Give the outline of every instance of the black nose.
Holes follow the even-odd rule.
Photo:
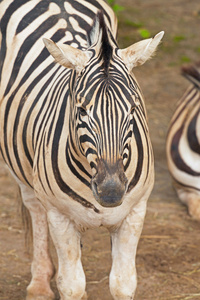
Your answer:
[[[109,166],[104,162],[102,161],[101,160],[97,166],[97,173],[92,180],[91,184],[93,192],[94,195],[96,199],[102,206],[107,207],[114,207],[118,206],[122,203],[124,194],[125,194],[127,187],[127,179],[124,173],[124,170],[123,165],[121,161],[119,161],[113,166]]]

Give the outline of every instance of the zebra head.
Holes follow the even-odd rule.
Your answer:
[[[130,145],[134,124],[134,110],[139,105],[143,105],[137,84],[131,72],[134,67],[138,65],[142,65],[153,54],[163,35],[163,31],[152,39],[148,39],[137,43],[125,49],[119,49],[115,40],[111,32],[105,23],[104,18],[102,13],[98,13],[97,17],[87,38],[88,44],[88,48],[83,51],[65,44],[58,45],[50,40],[44,39],[45,45],[54,58],[56,62],[68,68],[76,70],[71,98],[72,98],[74,112],[73,115],[75,126],[75,138],[76,144],[83,156],[87,158],[92,172],[91,187],[96,200],[104,207],[114,207],[120,205],[127,190],[128,180],[125,172],[130,162],[129,157]]]

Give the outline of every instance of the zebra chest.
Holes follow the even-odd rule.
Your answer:
[[[33,176],[33,187],[37,197],[42,203],[48,211],[54,208],[63,213],[70,219],[74,221],[81,231],[86,228],[103,226],[108,227],[117,226],[133,208],[143,196],[145,189],[148,193],[148,189],[152,187],[153,180],[149,182],[144,171],[141,171],[140,179],[141,183],[125,194],[121,205],[114,207],[104,207],[97,202],[94,196],[91,186],[92,174],[85,162],[79,158],[75,150],[68,146],[69,140],[67,136],[66,131],[59,134],[54,132],[53,137],[48,139],[49,134],[47,128],[41,139],[38,141],[34,157]],[[133,176],[138,168],[137,164],[134,160],[129,168],[127,168],[126,173],[130,188],[133,184]],[[146,188],[144,188],[143,183],[146,179]]]
[[[34,187],[36,197],[40,200],[43,205],[48,211],[55,210],[59,211],[63,215],[68,219],[74,222],[79,231],[84,231],[90,228],[95,228],[103,226],[109,228],[117,227],[129,213],[132,209],[133,205],[139,201],[130,202],[129,197],[125,200],[121,206],[117,207],[109,208],[105,208],[99,205],[95,200],[92,194],[92,192],[82,191],[82,195],[80,200],[80,195],[76,194],[76,195],[70,193],[68,194],[63,192],[59,190],[55,195],[48,195],[44,193],[38,179],[35,178]],[[83,195],[85,201],[83,201]]]
[[[47,211],[56,209],[63,214],[69,219],[73,221],[80,230],[84,231],[88,228],[94,228],[102,226],[110,228],[118,226],[140,200],[144,196],[144,190],[139,187],[137,187],[123,197],[123,202],[120,206],[114,207],[103,207],[97,202],[93,194],[91,187],[87,185],[77,177],[73,173],[62,156],[53,159],[49,150],[47,150],[44,156],[40,155],[38,159],[38,165],[34,169],[33,181],[34,189],[37,197],[43,204]],[[148,193],[152,185],[148,183],[148,187],[145,192]]]

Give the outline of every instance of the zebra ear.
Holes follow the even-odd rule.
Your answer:
[[[127,48],[119,50],[119,54],[130,71],[135,67],[144,64],[147,60],[151,58],[151,57],[154,53],[164,34],[164,31],[163,31],[159,33],[153,38],[148,39],[138,42]]]
[[[83,69],[89,59],[88,55],[87,54],[80,50],[68,45],[62,44],[62,46],[59,46],[51,40],[49,39],[43,38],[43,41],[47,49],[51,55],[52,55],[56,62],[63,66],[67,68],[74,69],[75,69],[79,72]]]

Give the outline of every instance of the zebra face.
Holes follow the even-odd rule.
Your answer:
[[[75,143],[81,154],[82,158],[81,164],[86,159],[92,171],[91,187],[96,200],[104,207],[113,207],[118,206],[122,203],[124,194],[126,193],[128,180],[125,173],[130,164],[130,148],[133,130],[134,116],[134,110],[137,105],[142,105],[137,84],[131,74],[133,67],[144,63],[152,55],[163,36],[163,31],[152,39],[142,41],[122,50],[119,49],[112,34],[105,24],[103,14],[99,13],[88,35],[88,49],[84,51],[77,49],[65,44],[58,46],[50,40],[44,39],[46,47],[58,63],[65,67],[75,69],[77,77],[74,81],[72,89],[72,106],[74,113],[71,120],[75,127],[73,130],[75,134]]]
[[[116,54],[110,62],[110,69],[109,76],[105,76],[103,69],[99,68],[99,72],[94,73],[94,69],[98,62],[92,59],[77,78],[76,87],[73,94],[76,110],[75,114],[76,118],[76,141],[81,152],[87,159],[92,170],[91,188],[96,199],[102,206],[109,207],[121,205],[123,199],[123,195],[126,193],[128,180],[125,173],[126,164],[129,158],[129,152],[130,144],[133,132],[134,116],[134,110],[140,103],[139,96],[137,90],[137,85],[133,77],[129,75],[122,61]]]

